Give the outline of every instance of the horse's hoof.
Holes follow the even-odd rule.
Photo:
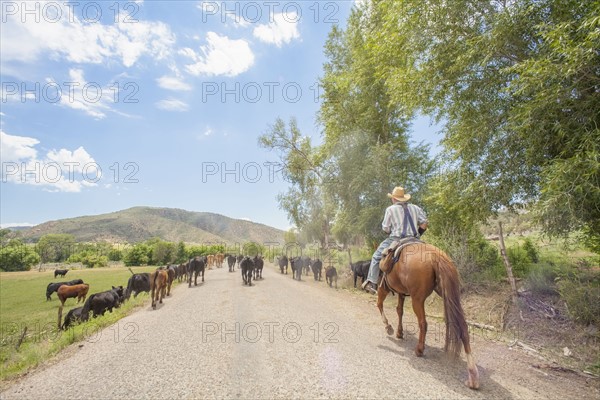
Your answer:
[[[477,382],[471,382],[470,380],[466,380],[465,383],[466,386],[473,390],[478,390],[479,388],[479,383]]]
[[[415,348],[415,353],[417,357],[422,357],[424,352],[422,351],[424,350],[416,349]]]
[[[386,333],[389,335],[393,335],[394,331],[394,329],[389,325],[387,326],[386,327]]]
[[[403,339],[403,334],[402,332],[398,332],[396,335],[396,338],[399,339]]]

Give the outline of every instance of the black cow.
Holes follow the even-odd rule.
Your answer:
[[[145,292],[150,293],[150,273],[137,273],[139,274],[134,274],[129,278],[127,286],[125,293],[125,299],[129,299],[133,291],[135,299],[140,292]]]
[[[303,265],[303,261],[301,257],[292,257],[294,258],[290,259],[290,263],[292,271],[292,275],[293,279],[297,279],[297,280],[301,281],[301,277],[304,264]]]
[[[110,290],[93,294],[90,296],[84,305],[81,314],[82,318],[89,319],[89,312],[91,311],[94,317],[102,315],[107,311],[112,312],[113,308],[118,308],[124,300],[123,286],[114,287]]]
[[[318,259],[315,260],[311,262],[311,268],[313,272],[315,281],[319,281],[321,280],[322,272],[322,261]]]
[[[238,268],[241,268],[241,263],[244,257],[244,256],[240,254],[236,258],[238,264]]]
[[[367,260],[365,261],[359,261],[351,264],[351,271],[353,272],[354,288],[358,287],[357,286],[357,277],[361,277],[363,283],[367,278],[370,266],[371,260]]]
[[[288,272],[288,263],[289,261],[287,256],[285,255],[282,256],[278,258],[278,263],[280,270],[283,275],[284,271],[284,267],[285,269],[285,274],[289,273]]]
[[[59,275],[64,277],[67,274],[68,270],[69,269],[55,269],[54,271],[54,275],[55,279]]]
[[[178,266],[176,265],[169,265],[167,269],[168,276],[167,287],[167,296],[170,296],[170,292],[173,281],[176,279]]]
[[[236,261],[236,257],[233,255],[227,255],[227,260],[229,271],[230,272],[234,272],[234,269]]]
[[[79,322],[86,321],[88,316],[86,314],[85,318],[82,314],[83,306],[81,306],[70,310],[66,316],[63,325],[62,324],[62,329],[64,330],[68,329],[70,325],[74,324],[75,322]]]
[[[312,261],[311,260],[309,257],[302,257],[302,261],[304,270],[305,271],[305,275],[308,275],[309,273]]]
[[[336,268],[332,266],[331,266],[326,269],[326,280],[329,286],[332,287],[332,283],[335,282],[335,287],[337,290],[337,279],[338,277]]]
[[[52,283],[48,284],[46,291],[46,295],[47,301],[52,299],[51,298],[51,294],[55,292],[59,289],[60,286],[65,285],[72,286],[78,284],[82,284],[84,283],[82,279],[77,279],[72,281],[64,282]]]
[[[251,282],[253,273],[255,267],[254,263],[252,259],[246,256],[242,260],[240,264],[241,272],[242,270],[242,277],[245,285],[248,284],[246,285],[252,286]]]
[[[255,256],[253,260],[254,264],[254,278],[255,280],[262,279],[262,274],[264,263],[262,256],[258,255],[256,256]]]
[[[202,282],[204,282],[205,267],[207,263],[206,257],[197,256],[189,261],[188,266],[188,287],[191,287],[192,277],[194,277],[194,286],[197,286],[197,280],[200,273],[202,274]]]
[[[185,279],[187,278],[188,263],[181,263],[177,268],[177,276],[178,282],[180,282]]]

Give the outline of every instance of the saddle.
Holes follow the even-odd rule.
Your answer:
[[[393,241],[388,248],[385,249],[382,253],[383,258],[386,258],[392,251],[394,255],[392,261],[393,262],[387,262],[380,265],[380,269],[385,273],[391,272],[393,265],[399,260],[402,250],[406,247],[411,244],[420,243],[424,243],[423,241],[415,237],[407,237],[396,241]]]

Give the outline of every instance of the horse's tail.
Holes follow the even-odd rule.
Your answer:
[[[468,327],[465,318],[463,309],[460,300],[460,283],[458,273],[456,267],[445,254],[439,254],[437,267],[438,286],[444,302],[444,315],[446,327],[446,331],[445,350],[454,357],[458,357],[461,352],[461,344],[470,351]]]

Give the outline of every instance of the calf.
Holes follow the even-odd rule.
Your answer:
[[[85,318],[82,314],[83,306],[81,306],[70,310],[66,316],[64,322],[61,329],[65,330],[69,328],[69,326],[76,322],[86,321],[88,319],[86,315]]]
[[[288,272],[288,257],[285,255],[278,258],[278,263],[280,270],[283,275],[284,271],[284,267],[285,269],[285,274],[289,273]]]
[[[240,268],[241,268],[244,285],[247,285],[252,286],[251,282],[254,269],[255,266],[253,260],[248,257],[244,257],[240,264]]]
[[[310,257],[302,257],[302,263],[305,273],[305,275],[308,275],[309,273],[312,261],[311,261]]]
[[[48,284],[46,291],[46,295],[47,301],[51,300],[51,294],[57,291],[62,285],[66,285],[71,286],[78,284],[82,284],[84,283],[82,279],[77,279],[72,281],[64,282],[52,283]]]
[[[263,260],[262,256],[256,255],[253,260],[254,266],[254,278],[255,280],[262,279],[262,272],[264,264],[264,260]]]
[[[200,273],[202,274],[202,282],[204,282],[204,278],[205,270],[207,263],[207,258],[205,257],[197,256],[189,261],[188,266],[188,287],[191,287],[192,279],[194,277],[194,286],[197,286],[197,279]]]
[[[113,308],[119,308],[124,299],[123,286],[114,287],[114,285],[111,290],[97,293],[91,295],[84,305],[80,315],[87,320],[89,317],[89,313],[91,310],[93,318],[99,315],[103,315],[107,311],[112,312]]]
[[[137,273],[139,274],[134,274],[129,278],[127,286],[125,293],[125,299],[129,299],[133,291],[135,299],[140,292],[150,292],[150,273]]]
[[[322,272],[322,261],[318,259],[312,261],[311,268],[313,272],[315,281],[319,281],[321,280]]]
[[[358,287],[357,286],[357,277],[361,277],[363,283],[367,278],[370,266],[371,260],[365,261],[359,261],[351,264],[351,271],[353,272],[354,288]]]
[[[156,301],[159,300],[159,303],[163,304],[163,299],[165,296],[166,289],[168,282],[168,273],[165,269],[159,268],[150,274],[150,278],[151,292],[152,304],[152,308],[156,310]]]
[[[227,260],[229,271],[230,272],[234,272],[234,269],[236,261],[236,257],[232,255],[227,255]]]
[[[303,268],[303,262],[301,258],[302,257],[295,257],[290,260],[290,264],[292,272],[292,275],[293,279],[297,279],[297,280],[301,281],[301,277]]]
[[[331,266],[326,269],[326,280],[329,286],[332,287],[332,283],[335,282],[335,287],[337,290],[337,277],[338,279],[336,267]]]
[[[55,270],[54,271],[54,275],[55,279],[59,275],[64,277],[67,274],[68,270],[69,269],[57,269]]]
[[[177,266],[175,265],[170,265],[167,269],[168,277],[167,288],[167,292],[166,296],[170,296],[170,292],[173,281],[174,281],[177,274]]]
[[[180,282],[185,279],[187,278],[187,271],[188,263],[182,263],[177,267],[178,271],[178,282]]]

